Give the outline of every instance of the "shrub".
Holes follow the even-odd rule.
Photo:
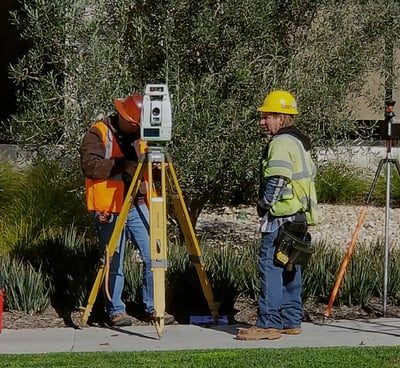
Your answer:
[[[42,272],[41,267],[36,271],[29,262],[25,262],[5,255],[1,260],[0,265],[0,272],[4,280],[6,289],[5,299],[5,303],[8,309],[22,311],[30,314],[42,312],[47,308],[50,302],[50,298],[52,291],[52,287],[50,281]]]
[[[43,231],[40,241],[37,241],[35,245],[22,243],[15,247],[10,255],[15,258],[19,258],[25,262],[31,264],[36,270],[40,270],[51,282],[53,289],[51,296],[52,303],[57,307],[61,306],[64,308],[77,309],[85,303],[90,290],[90,283],[95,277],[96,267],[100,258],[98,248],[91,241],[86,239],[85,234],[78,234],[76,229],[72,225],[65,229],[64,233],[54,233],[50,231]]]
[[[329,298],[330,293],[335,281],[337,272],[344,252],[339,249],[343,249],[334,244],[328,244],[324,241],[319,243],[315,244],[315,252],[312,256],[310,261],[303,271],[303,300],[314,299],[325,301]]]
[[[123,296],[124,300],[128,303],[132,303],[140,305],[142,308],[142,295],[141,290],[143,282],[142,274],[143,276],[142,263],[138,251],[134,248],[133,244],[128,244],[125,251],[124,268],[125,280]]]
[[[353,167],[341,162],[329,162],[321,164],[318,170],[316,181],[317,199],[322,203],[349,203],[359,202],[363,200],[368,191],[368,181],[364,172],[363,169]]]

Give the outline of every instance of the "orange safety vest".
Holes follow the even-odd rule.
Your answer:
[[[122,207],[124,200],[124,183],[122,179],[122,173],[108,179],[92,179],[86,178],[85,181],[86,195],[87,209],[90,211],[105,211],[111,213],[119,213]],[[99,130],[105,147],[105,159],[119,158],[124,156],[111,130],[107,125],[100,121],[98,121],[92,126]]]

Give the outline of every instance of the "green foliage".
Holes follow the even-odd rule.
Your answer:
[[[146,2],[126,0],[61,0],[53,3],[40,0],[19,0],[20,8],[13,13],[13,21],[32,48],[11,69],[11,75],[18,89],[17,101],[18,111],[5,126],[12,140],[37,154],[36,159],[61,157],[69,164],[77,161],[79,142],[88,125],[100,115],[111,112],[114,98],[142,91],[146,82],[161,81],[169,84],[173,106],[175,132],[170,147],[193,220],[197,218],[206,202],[221,204],[239,192],[247,200],[253,197],[256,191],[259,150],[256,108],[272,88],[289,88],[298,97],[300,110],[298,123],[305,132],[311,135],[315,146],[326,146],[345,138],[357,128],[347,102],[350,94],[358,95],[367,72],[387,70],[387,53],[376,52],[389,39],[394,48],[398,42],[399,22],[398,2],[384,0],[356,2],[346,1],[335,4],[324,1],[303,0],[294,2],[254,0],[217,2],[184,0],[171,0]],[[372,101],[378,106],[382,101]]]
[[[315,245],[315,251],[308,265],[303,271],[303,300],[328,300],[333,286],[335,282],[341,261],[344,255],[344,251],[336,244],[328,244],[325,242],[321,242]]]
[[[64,168],[62,163],[42,161],[40,164],[28,167],[22,170],[16,171],[10,170],[4,173],[4,186],[0,192],[8,199],[2,203],[3,209],[0,232],[0,249],[5,253],[19,244],[31,246],[40,241],[45,233],[46,234],[63,232],[69,225],[73,224],[82,230],[92,225],[84,205],[83,194],[80,188],[82,180],[77,171]],[[5,180],[13,181],[8,185]]]
[[[78,234],[76,228],[72,226],[65,229],[64,233],[56,233],[43,231],[42,237],[34,245],[26,244],[20,244],[14,248],[10,255],[15,258],[19,258],[31,264],[37,271],[40,267],[42,273],[50,280],[53,287],[51,298],[53,305],[67,309],[73,310],[78,308],[86,303],[91,287],[90,283],[94,281],[95,275],[99,260],[99,252],[97,247],[91,242],[85,239],[85,234]]]
[[[22,173],[10,164],[6,162],[0,160],[0,213],[2,218],[6,215],[11,203],[17,199],[22,193],[21,181],[26,180]]]
[[[389,251],[388,274],[388,281],[387,290],[388,294],[393,301],[396,305],[400,304],[400,267],[398,261],[400,258],[400,249],[396,243],[395,245],[390,247]],[[384,272],[385,271],[381,269],[379,273],[379,280],[385,280]],[[384,253],[385,245],[381,243],[381,247],[383,255],[381,259],[385,259]],[[380,285],[383,289],[383,282],[381,282]],[[383,295],[383,290],[380,293],[380,295]]]
[[[258,282],[258,273],[255,261],[257,257],[258,244],[253,242],[243,243],[240,247],[224,246],[210,246],[203,242],[202,249],[204,269],[210,281],[215,300],[220,304],[220,314],[232,314],[234,304],[238,296],[243,294],[253,296],[259,292]],[[188,315],[210,313],[201,288],[199,277],[189,259],[189,255],[185,245],[176,244],[170,244],[168,257],[169,265],[167,276],[167,302],[170,312],[188,317]]]
[[[316,179],[315,179],[318,202],[323,203],[362,203],[368,193],[369,187],[369,183],[364,170],[339,161],[324,162],[319,166]]]
[[[5,304],[10,310],[14,310],[23,311],[30,314],[43,312],[49,304],[52,291],[52,286],[50,281],[42,271],[40,265],[38,269],[34,269],[31,264],[8,256],[5,256],[0,259],[0,273],[5,282],[6,291]]]
[[[369,204],[382,205],[386,205],[387,173],[388,166],[385,164],[376,180],[376,184],[373,189],[372,186],[375,179],[367,169],[355,166],[355,165],[340,161],[324,161],[319,164],[317,175],[315,181],[318,200],[321,203],[333,203],[337,204],[348,203],[364,203],[372,187],[373,190],[369,198]],[[390,189],[390,193],[391,205],[400,206],[400,177],[395,166],[391,166]]]
[[[3,257],[0,271],[6,282],[8,294],[12,296],[12,301],[8,303],[11,309],[28,310],[28,302],[36,308],[30,310],[39,311],[46,307],[50,299],[55,307],[61,307],[65,310],[75,310],[86,304],[98,267],[99,257],[98,248],[77,234],[76,229],[70,227],[63,236],[48,234],[34,247],[18,247],[9,255]],[[220,314],[234,314],[233,307],[238,296],[245,295],[257,299],[259,291],[258,260],[259,242],[250,242],[239,247],[226,246],[210,246],[203,243],[203,251],[205,270],[210,280],[215,299],[220,305]],[[356,305],[362,307],[367,306],[372,297],[382,297],[383,293],[384,266],[383,245],[379,242],[375,244],[358,244],[356,249],[349,263],[335,302],[340,305]],[[182,317],[182,323],[192,314],[203,314],[209,312],[197,273],[189,260],[189,255],[185,246],[171,243],[169,248],[166,293],[168,311]],[[343,260],[345,250],[338,244],[316,243],[316,250],[303,273],[303,301],[314,300],[327,302],[337,277],[339,268]],[[124,291],[124,299],[128,302],[141,306],[142,269],[138,253],[128,245],[125,262],[126,281]],[[400,251],[394,245],[391,249],[389,284],[388,290],[392,303],[399,303],[400,297]],[[28,299],[22,300],[22,295]]]
[[[123,296],[125,301],[129,303],[136,303],[141,305],[142,296],[141,291],[143,280],[142,276],[143,274],[142,267],[142,263],[138,251],[134,249],[133,244],[129,243],[125,251],[124,268],[125,280]]]
[[[366,306],[373,296],[378,296],[382,295],[379,291],[383,283],[383,269],[384,261],[382,244],[378,242],[375,244],[362,244],[357,247],[350,260],[349,265],[349,273],[344,278],[342,286],[341,284],[339,302],[348,305],[353,305]]]
[[[31,49],[11,69],[12,76],[18,88],[17,103],[20,108],[18,114],[12,118],[11,137],[26,149],[36,152],[39,160],[45,158],[55,159],[62,158],[70,164],[77,161],[79,143],[83,133],[91,122],[101,114],[106,114],[111,111],[113,99],[137,89],[128,65],[137,48],[128,48],[123,33],[124,29],[133,30],[129,16],[131,7],[130,1],[86,1],[64,0],[54,3],[38,0],[28,1],[20,0],[20,9],[12,13],[13,21],[20,31],[21,37],[30,43]]]
[[[214,292],[218,296],[220,301],[233,305],[239,295],[250,295],[254,297],[258,295],[259,289],[258,275],[256,259],[257,259],[259,246],[256,242],[248,242],[236,247],[227,245],[219,247],[208,247],[206,250],[206,269],[211,278]]]
[[[387,178],[387,170],[389,166],[385,165],[382,170],[372,197],[374,201],[382,204],[386,204],[386,197],[387,183],[388,185]],[[391,198],[390,205],[400,206],[400,176],[395,166],[391,165],[390,189],[390,200]]]
[[[359,244],[358,243],[349,261],[335,301],[336,304],[342,305],[366,307],[373,297],[381,298],[383,295],[385,258],[384,255],[384,244],[379,240],[374,243],[369,244],[365,243]],[[321,301],[327,302],[330,296],[338,275],[339,270],[344,259],[346,249],[344,249],[337,244],[320,243],[316,245],[316,251],[313,255],[303,274],[303,300],[315,299]],[[400,269],[398,264],[400,255],[399,250],[395,243],[390,246],[390,263],[388,266],[390,269],[388,289],[388,294],[391,301],[397,305],[399,301],[400,289],[399,277]]]

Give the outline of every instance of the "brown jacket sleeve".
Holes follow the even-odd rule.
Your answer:
[[[86,177],[92,179],[107,179],[115,175],[124,171],[124,159],[105,159],[105,147],[102,141],[101,134],[97,128],[91,127],[84,136],[80,149],[81,168]]]

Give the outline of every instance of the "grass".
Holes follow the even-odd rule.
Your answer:
[[[287,368],[294,367],[298,368],[327,367],[353,367],[374,368],[378,366],[381,368],[398,367],[400,363],[400,350],[396,347],[338,347],[333,348],[299,348],[277,349],[250,349],[191,351],[145,352],[97,353],[65,353],[14,355],[3,355],[0,360],[0,367],[88,367],[105,368],[118,366],[119,368],[130,367],[152,368],[165,367],[171,368],[178,367],[252,367]]]

